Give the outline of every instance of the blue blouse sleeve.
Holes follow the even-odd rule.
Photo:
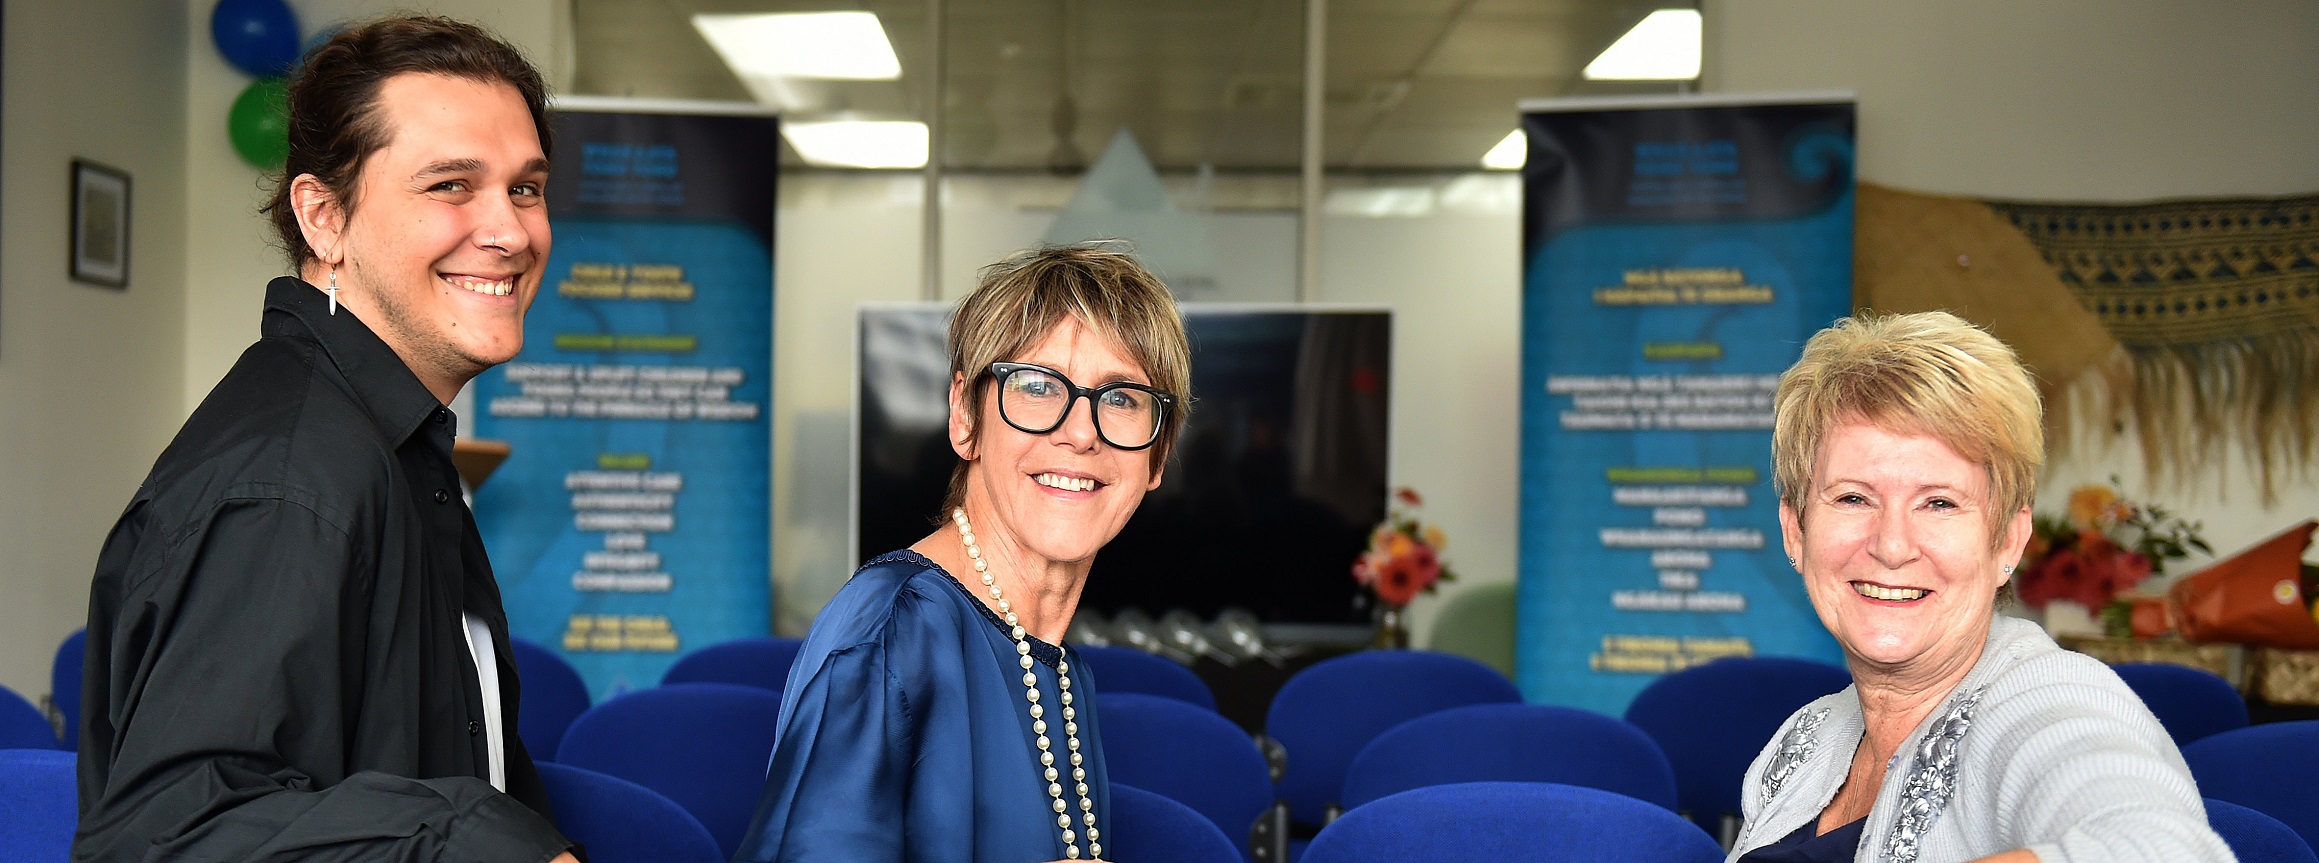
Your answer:
[[[736,863],[845,860],[866,863],[898,863],[904,859],[904,834],[896,821],[906,808],[909,789],[908,708],[882,643],[870,641],[830,652],[788,705],[756,814],[735,858]]]

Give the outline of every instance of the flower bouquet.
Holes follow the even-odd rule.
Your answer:
[[[2155,575],[2163,575],[2168,562],[2188,556],[2191,550],[2213,553],[2201,535],[2202,523],[2189,522],[2162,507],[2128,500],[2116,491],[2117,480],[2113,477],[2109,486],[2089,485],[2073,489],[2065,515],[2033,515],[2033,534],[2014,585],[2023,603],[2042,609],[2055,600],[2069,600],[2099,615],[2106,633],[2122,637],[2133,633],[2134,604],[2119,597]]]
[[[1410,488],[1397,488],[1386,519],[1372,531],[1366,551],[1352,564],[1352,577],[1374,596],[1379,622],[1378,647],[1406,647],[1406,635],[1400,620],[1400,611],[1419,594],[1432,591],[1439,582],[1455,579],[1441,555],[1447,540],[1440,526],[1423,523],[1415,514],[1422,505],[1422,498]]]

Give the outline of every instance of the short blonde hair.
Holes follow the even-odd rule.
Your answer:
[[[969,426],[978,437],[984,428],[981,397],[989,364],[1010,360],[1039,342],[1068,317],[1116,342],[1148,377],[1150,385],[1177,397],[1148,453],[1154,472],[1163,467],[1191,409],[1189,344],[1174,297],[1162,281],[1125,253],[1089,243],[1020,252],[982,270],[977,288],[962,301],[951,320],[948,333],[950,372],[967,380],[964,404]],[[954,470],[940,519],[963,502],[968,465],[962,461]]]
[[[1814,335],[1805,345],[1800,359],[1781,376],[1774,403],[1773,480],[1783,503],[1803,514],[1819,449],[1832,429],[1845,422],[1865,421],[1887,429],[1934,437],[1988,471],[1992,544],[2002,545],[2004,523],[2033,502],[2044,453],[2040,397],[2031,377],[2011,348],[1975,325],[1944,311],[1846,317]]]

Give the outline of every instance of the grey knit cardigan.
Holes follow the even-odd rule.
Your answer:
[[[1942,705],[1912,732],[1896,755],[1865,823],[1855,860],[1861,863],[1957,863],[2020,848],[2031,849],[2042,863],[2195,863],[2236,859],[2208,824],[2196,785],[2171,738],[2133,692],[2100,661],[2061,648],[2032,622],[1998,616],[1977,663]],[[1727,861],[1779,840],[1819,816],[1842,784],[1865,728],[1856,686],[1812,701],[1789,718],[1745,774],[1742,788],[1743,826]]]

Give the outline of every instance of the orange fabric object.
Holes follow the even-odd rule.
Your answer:
[[[2319,649],[2319,626],[2301,595],[2301,557],[2319,523],[2309,520],[2182,579],[2168,593],[2176,627],[2184,637],[2197,642],[2231,642],[2300,650]]]

